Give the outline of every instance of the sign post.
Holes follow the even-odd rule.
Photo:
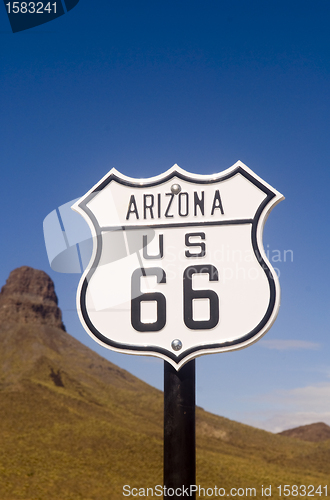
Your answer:
[[[183,488],[188,489],[189,497],[195,499],[195,491],[190,492],[189,487],[196,484],[195,417],[195,360],[191,360],[178,371],[170,364],[164,360],[164,486],[168,489],[170,488],[176,491],[178,487],[181,494]],[[183,495],[173,495],[173,498],[178,498]]]
[[[164,485],[168,488],[180,488],[195,485],[195,358],[201,355],[241,349],[257,341],[269,330],[276,318],[280,303],[280,292],[278,278],[265,253],[262,240],[263,227],[270,212],[284,197],[242,163],[238,162],[224,172],[212,175],[201,175],[189,173],[175,165],[165,173],[148,179],[131,179],[113,169],[71,207],[84,217],[92,231],[93,251],[91,260],[80,281],[77,296],[77,307],[81,322],[92,338],[105,347],[123,353],[157,356],[165,360],[164,377]]]

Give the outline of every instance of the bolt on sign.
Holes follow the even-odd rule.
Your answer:
[[[91,260],[80,281],[77,296],[77,304],[80,320],[89,334],[102,345],[119,352],[157,356],[169,362],[178,370],[189,360],[203,354],[233,350],[246,347],[264,335],[276,319],[280,302],[280,291],[277,275],[267,259],[262,242],[263,227],[269,212],[284,197],[240,161],[224,172],[212,175],[200,175],[189,173],[175,165],[163,174],[147,179],[132,179],[113,169],[84,196],[71,207],[85,218],[91,229],[93,237],[93,252]]]

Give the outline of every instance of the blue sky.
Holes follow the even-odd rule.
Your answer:
[[[79,275],[60,274],[51,270],[45,249],[42,226],[43,220],[52,210],[84,194],[113,167],[131,177],[146,177],[162,173],[175,163],[191,172],[208,174],[222,171],[241,160],[287,198],[272,211],[265,227],[263,244],[271,256],[280,255],[282,262],[272,262],[280,271],[282,302],[277,322],[261,341],[242,351],[200,357],[197,362],[197,403],[206,409],[227,417],[273,431],[318,421],[330,424],[329,307],[329,231],[330,143],[329,139],[330,101],[329,83],[330,71],[329,2],[236,1],[118,2],[80,0],[79,4],[64,16],[36,28],[12,34],[4,6],[0,12],[1,62],[1,197],[2,203],[0,284],[4,284],[11,270],[24,264],[45,270],[54,280],[66,327],[70,333],[112,361],[157,387],[162,388],[162,362],[158,359],[117,354],[101,348],[91,340],[80,325],[75,309],[75,297]],[[291,251],[284,262],[284,250]]]

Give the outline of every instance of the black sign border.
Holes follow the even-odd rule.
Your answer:
[[[226,175],[211,179],[193,179],[176,170],[171,171],[167,176],[155,181],[136,183],[119,177],[113,172],[99,185],[78,205],[90,218],[96,230],[97,250],[94,261],[85,278],[81,288],[80,303],[81,312],[86,325],[91,333],[102,343],[117,350],[126,351],[134,351],[144,353],[158,353],[178,364],[185,358],[196,352],[238,346],[258,335],[268,322],[273,312],[276,301],[276,289],[274,277],[269,267],[263,259],[257,243],[257,229],[260,217],[264,209],[277,194],[274,192],[240,166],[238,166]],[[266,313],[258,325],[245,335],[233,341],[196,346],[177,355],[166,349],[155,346],[138,346],[116,342],[106,337],[94,326],[89,317],[86,306],[86,292],[89,281],[98,265],[101,256],[102,246],[102,240],[101,231],[105,229],[100,227],[94,215],[87,206],[88,202],[94,197],[96,193],[102,191],[110,182],[115,181],[126,186],[143,189],[160,185],[175,177],[195,185],[212,184],[227,180],[238,174],[240,174],[265,193],[266,197],[257,210],[254,218],[237,221],[224,221],[216,225],[251,224],[251,234],[252,246],[256,257],[267,277],[270,289],[270,297]],[[137,226],[127,226],[122,229],[136,229]],[[194,226],[205,225],[205,223],[193,223]],[[175,225],[188,226],[191,224],[183,223]],[[160,225],[156,227],[168,227],[169,224]]]

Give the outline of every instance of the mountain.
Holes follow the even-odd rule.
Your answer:
[[[163,402],[162,393],[106,360],[80,343],[65,331],[52,281],[44,272],[25,267],[12,271],[0,295],[0,500],[115,500],[123,498],[123,486],[146,488],[162,484]],[[312,443],[276,435],[216,416],[197,407],[197,483],[204,487],[240,488],[255,487],[257,497],[261,496],[261,485],[272,485],[272,498],[279,498],[277,486],[283,484],[311,484],[315,486],[327,484],[330,470],[330,442]]]
[[[300,439],[305,441],[316,442],[320,442],[330,440],[330,426],[321,422],[310,424],[309,425],[301,426],[281,432],[278,434],[285,436]]]

